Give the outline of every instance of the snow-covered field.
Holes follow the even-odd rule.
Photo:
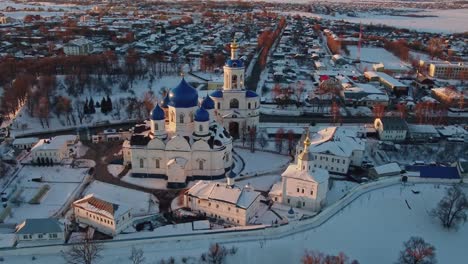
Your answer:
[[[262,173],[278,170],[290,163],[290,157],[273,153],[258,151],[258,150],[253,153],[247,149],[235,148],[235,151],[242,157],[245,162],[245,166],[243,172],[242,170],[241,175],[257,174]]]
[[[383,48],[375,47],[361,47],[361,60],[364,62],[361,62],[361,71],[365,68],[370,71],[372,70],[372,64],[384,63],[385,67],[390,66],[390,68],[399,68],[402,63],[400,59],[389,52]],[[357,46],[348,46],[350,53],[350,58],[355,59],[357,58],[358,50]]]
[[[37,218],[50,217],[57,213],[68,200],[75,195],[78,188],[87,174],[87,169],[74,169],[66,167],[57,166],[51,167],[24,166],[18,174],[17,181],[18,189],[21,190],[17,199],[19,203],[13,203],[12,214],[4,221],[7,223],[19,223],[28,218]],[[39,191],[44,185],[48,185],[50,188],[44,195],[39,204],[30,204],[28,203]],[[41,182],[32,181],[33,178],[38,178],[43,177]]]
[[[337,214],[317,228],[272,240],[267,239],[237,242],[233,238],[223,244],[227,247],[235,246],[239,251],[233,256],[229,256],[226,263],[299,263],[305,250],[318,250],[326,253],[335,254],[341,251],[353,259],[357,259],[361,263],[394,263],[397,259],[403,243],[412,236],[420,236],[435,246],[438,263],[461,263],[466,256],[464,244],[468,243],[468,226],[463,226],[457,231],[447,231],[442,228],[439,223],[428,215],[428,211],[432,209],[443,195],[447,186],[443,185],[423,184],[405,187],[398,185],[381,189],[367,193],[359,197]],[[216,238],[210,239],[193,237],[189,240],[156,241],[151,243],[134,241],[131,244],[143,249],[146,258],[154,260],[167,259],[172,256],[176,258],[176,263],[182,263],[181,258],[185,256],[196,258],[206,251],[211,243],[224,241]],[[127,261],[130,254],[130,246],[122,243],[122,247],[114,247],[105,249],[100,264],[108,264]],[[64,262],[59,254],[36,255],[35,263],[42,263],[52,264]],[[27,263],[32,256],[13,256],[5,253],[5,260],[12,264]],[[414,194],[411,190],[419,190],[420,194]],[[411,210],[406,204],[405,200],[410,204]],[[242,238],[248,234],[241,234]]]
[[[449,33],[464,32],[468,31],[468,17],[466,16],[468,9],[451,9],[449,10],[427,10],[416,13],[419,15],[423,15],[438,16],[436,17],[417,17],[393,16],[369,13],[360,13],[358,17],[350,17],[344,14],[338,14],[335,16],[320,14],[301,12],[285,12],[291,14],[299,14],[304,16],[315,17],[332,20],[342,20],[355,23],[372,24],[382,24],[395,27],[412,29],[414,30],[428,32],[438,32]]]

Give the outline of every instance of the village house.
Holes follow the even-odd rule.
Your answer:
[[[385,141],[394,141],[398,142],[403,141],[406,139],[408,131],[408,126],[405,120],[398,117],[383,117],[381,118],[376,118],[374,122],[374,126],[379,136],[380,140]]]
[[[15,139],[12,143],[13,147],[23,150],[31,149],[39,140],[38,138],[34,137],[31,137],[27,138],[19,138]]]
[[[49,218],[39,218],[37,219],[27,219],[23,222],[17,226],[16,231],[17,240],[20,242],[31,241],[55,241],[59,243],[63,243],[65,241],[64,236],[64,230],[63,226],[57,219]]]
[[[131,212],[131,208],[125,205],[109,202],[99,198],[93,194],[89,194],[83,198],[73,202],[73,210],[76,222],[81,225],[86,225],[91,227],[104,234],[111,236],[115,236],[133,224],[133,216]]]
[[[63,50],[66,55],[86,55],[92,53],[93,49],[93,42],[84,38],[80,38],[78,39],[72,40],[63,46]]]
[[[46,162],[60,163],[64,159],[69,158],[72,150],[68,148],[77,142],[77,135],[62,135],[47,139],[42,139],[36,144],[32,147],[31,151],[31,155],[33,162],[40,163],[48,163]]]
[[[244,226],[254,221],[262,199],[262,195],[258,192],[252,189],[250,186],[240,187],[234,184],[234,177],[236,176],[231,170],[226,175],[227,179],[227,183],[204,181],[199,181],[184,194],[184,205],[193,211],[198,212],[205,216],[231,224]]]
[[[350,166],[361,167],[363,160],[366,141],[362,138],[365,132],[361,132],[359,127],[342,127],[328,127],[321,129],[310,137],[311,144],[308,150],[311,156],[310,164],[313,168],[324,169],[333,174],[345,175],[348,173]],[[299,154],[303,152],[304,147],[302,144],[298,144],[296,148],[296,163],[298,160]],[[307,132],[302,136],[301,140],[305,140],[309,132]]]

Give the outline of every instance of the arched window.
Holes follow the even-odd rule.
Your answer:
[[[154,123],[154,128],[155,130],[159,130],[158,123]]]
[[[231,83],[232,84],[231,88],[237,88],[237,75],[233,75],[231,79],[232,80]]]
[[[201,125],[199,125],[199,132],[202,132],[203,130],[203,126]]]
[[[239,101],[236,99],[232,99],[230,102],[230,107],[231,109],[235,108],[235,109],[239,108]]]
[[[175,114],[172,110],[171,115],[171,122],[174,122],[175,116]]]
[[[203,160],[200,160],[199,163],[199,169],[202,170],[204,169],[204,164]]]
[[[142,159],[140,159],[140,168],[143,168],[144,166],[144,160]]]
[[[221,107],[221,103],[219,101],[217,104],[217,109],[220,109]]]
[[[179,123],[184,123],[184,114],[180,114],[179,117]]]
[[[194,116],[193,112],[190,112],[190,122],[193,122],[194,120]]]
[[[157,159],[155,161],[155,166],[156,168],[160,168],[160,161],[161,160]]]
[[[248,105],[248,109],[251,109],[251,103],[249,101]]]

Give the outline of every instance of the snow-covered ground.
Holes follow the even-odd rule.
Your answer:
[[[314,229],[289,235],[273,240],[255,238],[250,241],[236,242],[236,238],[224,240],[216,236],[198,238],[193,235],[190,239],[162,240],[149,243],[145,241],[134,241],[130,244],[143,249],[146,258],[155,260],[166,259],[172,256],[176,258],[176,263],[182,263],[181,258],[186,257],[200,258],[201,253],[206,252],[211,243],[220,242],[227,247],[235,246],[239,251],[233,256],[229,256],[226,263],[299,263],[305,250],[316,250],[331,254],[336,254],[341,251],[353,259],[357,259],[361,263],[394,263],[397,259],[403,243],[412,236],[420,236],[435,246],[438,263],[461,263],[466,256],[465,246],[468,241],[468,228],[465,224],[457,231],[448,231],[442,228],[439,222],[429,216],[427,212],[434,208],[443,195],[447,186],[430,184],[418,184],[413,186],[404,186],[397,185],[370,192],[362,195],[326,222]],[[109,247],[104,249],[103,258],[99,263],[108,264],[127,261],[130,254],[129,243],[122,243],[122,247]],[[62,263],[63,260],[59,254],[47,254],[45,250],[40,252],[45,255],[36,256],[35,263],[45,263],[49,264]],[[13,264],[26,263],[31,259],[31,255],[25,256],[12,256],[10,252],[5,252],[5,260]],[[414,194],[411,190],[418,190],[420,194]],[[242,233],[241,238],[249,235]],[[405,201],[411,206],[410,210]]]
[[[360,64],[361,70],[368,69],[366,70],[372,71],[372,64],[384,63],[387,68],[399,68],[402,63],[400,59],[394,55],[383,48],[377,47],[361,47],[361,57],[362,62]],[[350,53],[349,58],[356,59],[358,54],[358,50],[357,46],[348,46]]]
[[[244,186],[248,184],[258,191],[264,191],[268,192],[271,188],[274,183],[280,181],[281,177],[280,172],[278,173],[252,177],[245,179],[239,179],[236,183],[241,186]]]
[[[447,33],[464,32],[468,31],[468,19],[466,15],[468,11],[467,9],[450,9],[448,10],[426,10],[416,14],[421,15],[438,16],[436,17],[417,17],[397,16],[393,16],[369,13],[360,13],[358,17],[350,17],[344,14],[338,14],[335,16],[303,12],[285,12],[293,15],[298,14],[305,16],[321,18],[331,20],[342,20],[355,23],[370,24],[382,24],[395,27],[412,29],[414,30],[428,32],[440,32]]]
[[[290,157],[273,153],[258,151],[258,150],[253,153],[247,149],[235,148],[235,150],[243,159],[245,163],[244,169],[241,173],[241,175],[247,175],[258,174],[275,171],[285,167],[290,161]]]
[[[57,213],[68,201],[76,195],[77,188],[80,186],[84,178],[87,174],[87,169],[75,169],[61,166],[47,167],[25,166],[19,171],[16,181],[12,185],[16,184],[18,192],[17,203],[11,202],[12,210],[11,215],[5,219],[5,223],[19,223],[28,218],[39,218],[50,217]],[[38,204],[30,204],[29,202],[39,191],[44,185],[48,185],[50,188],[44,195]],[[35,178],[42,178],[41,182],[31,181]]]
[[[109,164],[107,167],[109,173],[113,175],[115,177],[116,177],[123,171],[124,167],[123,165],[117,164]]]

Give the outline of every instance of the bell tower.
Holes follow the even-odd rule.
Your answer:
[[[224,85],[223,90],[244,90],[244,73],[245,69],[244,66],[243,61],[238,58],[239,45],[235,40],[230,44],[231,52],[231,57],[227,61],[224,67]]]

